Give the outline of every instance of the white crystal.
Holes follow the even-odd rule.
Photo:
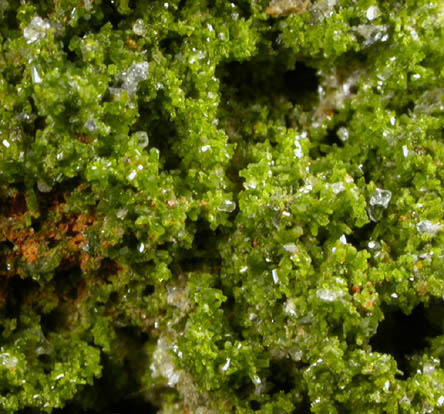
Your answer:
[[[248,266],[246,266],[242,267],[239,271],[240,273],[244,273],[248,270]]]
[[[337,135],[339,139],[343,142],[347,141],[349,138],[349,133],[348,129],[344,127],[340,127],[337,131]]]
[[[346,236],[345,235],[341,235],[340,239],[339,240],[341,243],[345,245],[346,244],[347,244]]]
[[[407,145],[403,145],[402,148],[403,156],[406,157],[409,155],[409,151]]]
[[[442,406],[444,405],[444,396],[440,396],[437,401],[437,405],[441,407]]]
[[[311,190],[312,192],[313,186],[311,184],[307,184],[309,185],[306,185],[300,188],[299,191],[300,192],[304,194],[306,194],[310,192]]]
[[[345,190],[344,184],[341,182],[337,182],[339,183],[334,183],[330,185],[330,187],[335,194],[339,194],[341,192]]]
[[[382,206],[383,208],[387,208],[392,196],[392,194],[389,190],[385,190],[377,188],[372,195],[370,199],[370,205],[373,206]]]
[[[211,146],[207,145],[206,145],[204,146],[203,146],[200,148],[201,152],[207,152],[210,148],[211,150]]]
[[[272,277],[275,284],[276,284],[280,281],[279,280],[278,274],[276,269],[273,269],[272,272]]]
[[[220,211],[227,212],[231,213],[231,212],[235,210],[236,206],[236,204],[232,201],[228,200],[224,200],[221,205],[219,205],[217,209]]]
[[[371,21],[377,18],[380,14],[379,8],[375,5],[371,6],[367,9],[366,14],[367,19]]]
[[[49,21],[38,16],[35,16],[29,24],[24,30],[23,34],[28,44],[32,43],[45,37],[46,35],[46,31],[50,29]]]
[[[33,82],[37,84],[42,82],[42,78],[40,76],[36,67],[34,65],[31,70],[31,74]]]
[[[7,148],[11,147],[10,146],[10,144],[5,138],[2,142],[3,145]]]
[[[428,220],[423,220],[418,223],[416,227],[418,232],[424,234],[430,235],[434,235],[443,228],[440,223],[434,223]]]
[[[4,366],[9,369],[14,369],[16,366],[18,362],[18,359],[14,356],[12,356],[8,353],[3,353],[1,354],[0,355],[0,363],[3,367]]]
[[[139,36],[143,36],[145,35],[147,30],[146,29],[144,21],[141,19],[137,19],[134,24],[133,23],[132,29],[135,34]]]
[[[288,252],[293,254],[297,252],[298,249],[297,248],[296,244],[292,243],[288,243],[284,245],[283,246],[284,250],[286,250]]]
[[[55,377],[55,380],[58,380],[64,378],[65,375],[62,373],[58,375]]]
[[[227,371],[230,366],[231,362],[231,359],[229,358],[227,358],[225,364],[221,367],[221,371],[225,372],[226,371]]]
[[[303,152],[302,147],[299,141],[299,137],[296,137],[295,141],[294,142],[295,147],[294,152],[295,157],[297,158],[301,158],[304,156]]]
[[[143,242],[141,243],[140,244],[138,248],[138,251],[141,253],[143,253],[145,249],[145,246]]]
[[[131,181],[136,177],[137,173],[137,171],[133,170],[133,172],[132,170],[128,176],[128,179]]]
[[[148,62],[139,62],[131,65],[127,71],[122,73],[121,76],[123,80],[122,88],[127,91],[128,95],[132,95],[136,93],[138,85],[141,81],[146,80],[148,73],[148,69],[149,67]]]
[[[149,142],[148,134],[144,131],[138,131],[133,135],[135,135],[139,145],[142,148],[144,148],[148,146]]]
[[[338,299],[339,299],[343,296],[343,292],[339,290],[323,289],[319,289],[316,293],[319,298],[324,301],[329,302],[333,302]]]

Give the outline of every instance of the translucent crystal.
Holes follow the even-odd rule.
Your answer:
[[[149,142],[148,134],[144,131],[137,131],[134,135],[136,136],[138,143],[141,148],[144,148],[148,146]]]
[[[136,93],[138,85],[141,81],[146,80],[148,73],[148,66],[149,68],[148,62],[141,62],[131,65],[127,71],[122,73],[121,76],[123,80],[122,88],[127,91],[128,95],[132,95]]]
[[[231,213],[231,212],[235,210],[236,206],[236,204],[232,201],[228,200],[224,200],[221,205],[219,205],[217,209],[220,211],[227,212]]]
[[[437,401],[437,405],[440,407],[444,405],[444,396],[440,396]]]
[[[45,37],[46,35],[46,31],[50,29],[50,25],[48,21],[39,17],[40,16],[35,16],[29,24],[24,30],[23,34],[28,44],[32,43]]]
[[[153,354],[150,369],[154,378],[158,377],[162,377],[166,378],[168,382],[168,386],[173,387],[179,382],[180,378],[180,372],[176,370],[176,368],[172,360],[170,352],[171,347],[166,340],[161,336],[158,341],[156,349]]]
[[[43,181],[38,181],[37,183],[37,187],[39,191],[43,193],[47,193],[51,191],[52,189],[52,187]]]
[[[7,148],[11,147],[10,146],[10,143],[5,139],[3,139],[2,144]]]
[[[296,316],[297,315],[296,310],[296,306],[293,299],[291,299],[291,298],[287,300],[284,305],[284,312],[292,316]]]
[[[389,190],[385,190],[377,188],[372,195],[370,199],[370,206],[382,206],[383,208],[387,208],[392,196],[392,194]]]
[[[415,107],[413,111],[416,114],[420,114],[422,113],[427,114],[431,114],[436,111],[444,111],[443,99],[444,95],[444,88],[436,88],[436,89],[425,91],[419,98],[416,103]]]
[[[368,47],[379,41],[383,42],[388,39],[387,30],[387,26],[385,25],[362,24],[353,28],[358,34],[364,38],[364,46]]]
[[[319,289],[316,293],[319,299],[320,299],[327,302],[333,302],[339,299],[343,296],[343,292],[339,290],[323,289]]]
[[[96,132],[97,130],[97,126],[94,120],[90,119],[91,120],[86,121],[84,125],[84,126],[88,131],[92,132]]]
[[[125,208],[122,208],[118,210],[116,214],[117,218],[122,219],[124,219],[126,216],[128,212],[129,211]]]
[[[428,220],[423,220],[418,223],[416,227],[417,227],[417,231],[422,234],[433,235],[434,235],[443,228],[440,223],[434,223]]]
[[[146,33],[146,28],[143,20],[141,19],[137,19],[135,23],[133,24],[132,29],[135,34],[139,36],[144,36]]]

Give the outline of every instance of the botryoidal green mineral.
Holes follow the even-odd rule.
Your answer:
[[[0,414],[131,412],[169,414],[309,414],[423,414],[444,412],[444,66],[444,0],[149,0],[0,0]]]

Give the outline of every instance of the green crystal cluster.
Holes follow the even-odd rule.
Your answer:
[[[215,0],[0,0],[0,414],[140,412],[166,414],[309,414],[423,414],[444,412],[444,135],[444,2],[440,0]]]

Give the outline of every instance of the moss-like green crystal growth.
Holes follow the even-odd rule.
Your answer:
[[[166,0],[158,1],[106,0],[0,1],[0,414],[121,412],[279,414],[401,414],[438,413],[444,411],[444,134],[444,4],[442,0],[232,0]]]

